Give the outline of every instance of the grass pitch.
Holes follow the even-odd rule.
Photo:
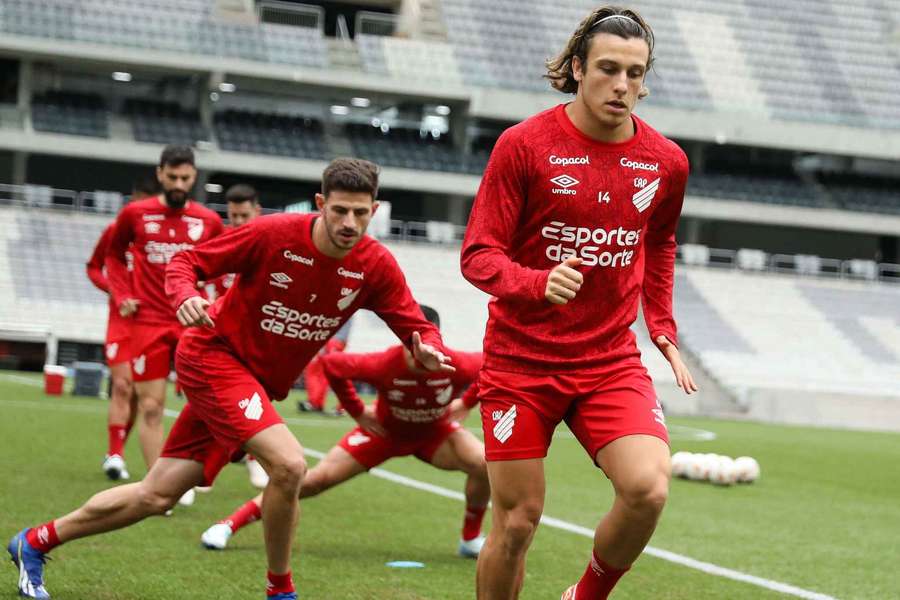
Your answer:
[[[900,436],[671,417],[673,450],[756,456],[763,469],[757,484],[727,488],[679,480],[673,482],[670,499],[651,546],[732,570],[835,597],[881,600],[900,597],[895,561],[900,554],[900,477]],[[292,567],[301,599],[446,600],[474,598],[475,562],[455,556],[463,506],[461,502],[365,474],[304,504]],[[254,495],[242,465],[226,467],[210,494],[199,494],[194,507],[177,507],[173,518],[151,518],[129,529],[73,542],[55,550],[46,572],[47,588],[57,600],[168,600],[204,598],[263,598],[265,565],[261,526],[253,524],[238,534],[224,553],[202,550],[198,538],[205,528]],[[0,372],[0,531],[4,544],[17,530],[72,510],[95,492],[111,485],[100,471],[106,440],[104,400],[44,395],[34,375]],[[548,486],[545,514],[591,529],[612,501],[608,482],[563,427],[546,462]],[[791,596],[644,555],[612,596],[621,600],[769,599]],[[554,599],[581,574],[589,556],[590,540],[575,533],[542,526],[531,549],[523,600]],[[279,406],[304,447],[326,452],[352,424],[352,419],[297,415],[294,397]],[[463,475],[438,471],[411,458],[386,463],[388,471],[461,492]],[[144,473],[136,438],[130,439],[125,455],[134,481]],[[0,599],[15,599],[15,571],[9,566],[0,569]],[[424,569],[390,569],[384,563],[396,560],[424,561]],[[715,440],[698,440],[697,429],[715,433]],[[478,428],[474,414],[467,425]]]

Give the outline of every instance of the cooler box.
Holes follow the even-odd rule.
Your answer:
[[[62,395],[66,371],[66,367],[55,365],[44,365],[44,390],[47,395]]]
[[[99,396],[104,372],[104,367],[102,363],[77,361],[73,363],[72,367],[74,372],[74,385],[73,394],[83,396]]]

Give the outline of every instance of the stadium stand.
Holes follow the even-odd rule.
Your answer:
[[[84,136],[105,138],[109,136],[108,112],[104,100],[98,95],[59,91],[49,91],[43,94],[35,95],[32,101],[32,123],[35,130]]]
[[[134,136],[137,141],[162,144],[177,143],[192,145],[201,140],[208,140],[210,136],[201,123],[198,112],[185,110],[176,104],[145,99],[127,99],[124,104],[124,112],[130,118]]]
[[[317,159],[325,157],[329,154],[323,132],[323,125],[319,120],[301,116],[284,115],[238,110],[227,110],[215,115],[215,130],[219,146],[224,150]]]

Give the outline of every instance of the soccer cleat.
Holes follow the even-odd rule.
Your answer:
[[[227,546],[229,540],[233,533],[231,527],[225,523],[217,523],[206,530],[201,537],[201,543],[206,549],[213,550],[224,550]]]
[[[477,558],[486,540],[485,536],[479,534],[479,536],[470,540],[461,540],[458,549],[458,554],[463,557],[470,558]]]
[[[212,491],[212,486],[196,486],[193,488],[196,492],[203,493],[208,493]]]
[[[560,600],[575,600],[577,588],[577,584],[576,584],[569,587],[562,595]]]
[[[257,460],[247,459],[246,463],[249,474],[249,478],[252,485],[257,488],[262,489],[266,487],[269,481],[269,476]]]
[[[26,536],[28,529],[24,529],[11,539],[7,549],[14,564],[19,570],[18,590],[21,597],[43,600],[50,600],[50,595],[43,585],[43,568],[47,558],[45,554],[32,547],[27,541]]]
[[[193,488],[191,488],[182,495],[178,502],[180,505],[187,506],[191,506],[195,500],[196,494]]]
[[[297,600],[297,596],[296,592],[291,592],[287,593],[281,593],[273,595],[267,595],[267,600]]]
[[[298,401],[297,407],[299,412],[306,412],[323,413],[323,408],[319,407],[316,407],[307,401]]]
[[[109,479],[115,481],[129,479],[130,475],[127,471],[125,463],[123,459],[120,455],[115,454],[113,455],[107,455],[103,463],[103,470]]]

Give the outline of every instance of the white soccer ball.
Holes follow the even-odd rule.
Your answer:
[[[734,460],[726,456],[722,456],[711,465],[708,476],[709,481],[716,485],[729,486],[737,482],[738,472]]]
[[[685,471],[685,475],[688,479],[698,481],[707,480],[709,469],[711,462],[705,454],[694,454],[687,458],[687,465]]]
[[[673,454],[671,459],[672,471],[673,476],[680,477],[687,477],[687,470],[688,464],[693,456],[691,452],[680,451]]]
[[[757,480],[760,475],[760,467],[758,463],[754,458],[747,456],[743,456],[738,458],[734,461],[737,473],[737,481],[747,483],[751,483]]]

